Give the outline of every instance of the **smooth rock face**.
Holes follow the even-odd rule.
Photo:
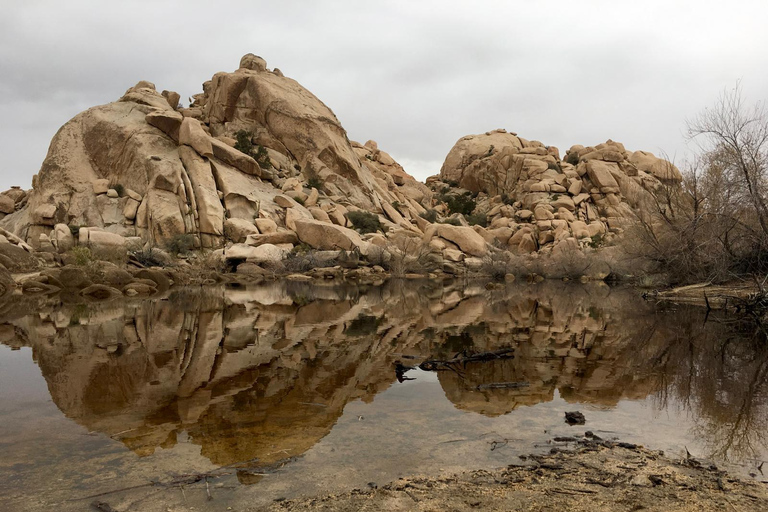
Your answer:
[[[465,253],[474,256],[483,256],[488,252],[485,239],[470,227],[459,226],[455,226],[447,224],[437,224],[436,231],[438,236],[454,243]]]
[[[296,222],[296,233],[300,241],[307,244],[315,249],[324,250],[336,250],[340,249],[350,251],[356,249],[360,250],[361,254],[366,254],[368,244],[361,239],[358,233],[348,228],[343,227],[314,220],[300,220]]]

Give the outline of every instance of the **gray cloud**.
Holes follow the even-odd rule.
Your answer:
[[[729,3],[702,1],[659,2],[563,1],[526,2],[492,1],[463,2],[405,1],[378,2],[334,1],[247,2],[155,1],[113,2],[28,0],[4,7],[0,28],[0,106],[5,115],[0,131],[0,190],[16,183],[27,188],[44,158],[51,138],[62,124],[85,108],[114,100],[141,78],[155,82],[159,89],[177,90],[185,100],[217,71],[236,69],[241,54],[255,52],[309,89],[333,109],[353,140],[375,139],[419,179],[438,171],[445,155],[459,137],[502,127],[564,150],[574,143],[593,144],[612,138],[631,148],[684,156],[683,122],[713,101],[720,91],[741,79],[749,101],[764,100],[768,86],[768,35],[764,29],[768,4],[762,0]]]

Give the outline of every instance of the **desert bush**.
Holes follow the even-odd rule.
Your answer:
[[[465,215],[472,214],[476,207],[476,201],[470,192],[459,195],[445,194],[440,195],[438,199],[446,204],[451,214],[459,213]]]
[[[431,223],[435,223],[437,220],[437,211],[433,209],[429,209],[419,215],[426,220]]]
[[[150,247],[139,250],[132,251],[128,254],[134,258],[137,262],[146,267],[161,267],[165,265],[165,260],[157,249]]]
[[[119,265],[123,265],[127,262],[128,256],[128,252],[126,248],[122,246],[105,246],[103,247],[95,247],[91,249],[92,259],[99,261],[104,261]]]
[[[73,263],[78,266],[86,266],[94,262],[92,251],[88,247],[80,246],[76,246],[69,251],[73,258]]]
[[[323,184],[319,177],[315,176],[313,176],[308,179],[307,184],[308,188],[314,188],[318,190],[319,192],[322,188]]]
[[[281,263],[282,265],[282,270],[287,273],[299,273],[308,271],[318,267],[318,262],[312,250],[297,250],[294,248]]]
[[[420,238],[412,237],[405,237],[394,241],[388,245],[386,250],[389,256],[389,258],[379,264],[391,273],[394,277],[401,277],[407,274],[425,274],[436,269],[436,261],[428,245],[423,243]]]
[[[488,276],[497,281],[503,281],[508,273],[514,273],[516,266],[512,264],[514,256],[506,250],[493,250],[483,257],[483,263],[481,269],[481,273]]]
[[[455,226],[460,226],[462,225],[460,220],[456,218],[452,217],[450,218],[446,218],[438,222],[442,224],[447,224]]]
[[[488,223],[487,216],[486,214],[476,213],[464,216],[469,225],[478,225],[482,227],[487,227]]]
[[[254,146],[253,141],[253,133],[245,130],[240,130],[235,133],[236,140],[235,149],[253,158],[259,165],[262,169],[269,169],[273,167],[266,148],[259,145]]]
[[[195,239],[193,235],[188,233],[183,234],[178,234],[173,236],[166,244],[166,248],[171,255],[188,255],[195,245]]]
[[[372,233],[379,231],[383,232],[383,228],[377,215],[370,212],[367,212],[360,210],[352,211],[347,213],[347,217],[352,224],[353,228],[362,234]]]

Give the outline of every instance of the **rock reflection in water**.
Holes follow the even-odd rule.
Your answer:
[[[433,283],[397,282],[366,290],[344,285],[319,286],[285,282],[250,288],[177,291],[164,300],[81,305],[52,305],[37,313],[0,321],[0,340],[10,346],[31,346],[56,406],[79,424],[117,439],[139,455],[151,455],[158,447],[171,448],[183,431],[216,466],[251,460],[267,465],[305,452],[330,432],[348,402],[359,399],[367,402],[396,382],[395,361],[418,362],[430,357],[451,357],[457,353],[513,348],[515,358],[467,364],[460,372],[440,372],[438,378],[447,398],[459,409],[490,416],[504,415],[517,408],[552,400],[556,391],[568,401],[612,407],[621,399],[642,399],[653,393],[662,405],[671,397],[697,417],[698,433],[719,457],[750,457],[765,450],[767,354],[765,344],[753,345],[748,334],[712,320],[704,325],[698,312],[659,314],[630,291],[552,283],[487,290],[480,285],[445,287]],[[528,386],[498,390],[488,384],[525,381]]]

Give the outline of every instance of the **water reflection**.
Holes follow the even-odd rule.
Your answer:
[[[768,347],[745,325],[730,325],[713,317],[706,323],[698,310],[658,311],[628,290],[611,290],[604,286],[571,286],[561,283],[486,289],[483,285],[453,286],[416,282],[392,282],[376,288],[283,282],[255,287],[176,291],[162,300],[95,304],[39,304],[34,315],[20,307],[6,308],[0,317],[0,342],[13,347],[31,347],[55,404],[67,416],[89,430],[109,435],[142,457],[175,445],[180,434],[200,446],[202,455],[218,466],[253,460],[264,466],[305,452],[329,433],[349,402],[358,399],[368,402],[398,381],[394,365],[401,360],[414,365],[426,359],[511,348],[515,357],[467,364],[458,371],[439,371],[438,378],[446,397],[459,409],[495,418],[521,407],[551,401],[556,393],[569,402],[613,407],[621,400],[654,396],[660,408],[673,401],[695,418],[696,433],[715,456],[736,459],[755,457],[766,450]],[[493,384],[524,381],[525,386],[501,389]]]

